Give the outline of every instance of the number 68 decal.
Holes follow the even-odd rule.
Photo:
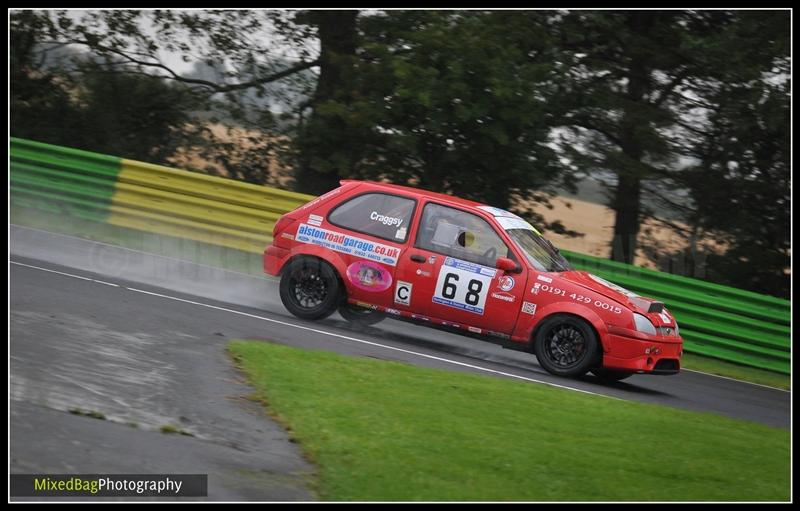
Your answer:
[[[467,287],[468,291],[464,297],[465,303],[473,306],[478,304],[481,296],[480,293],[483,287],[483,282],[480,280],[472,279],[468,282]],[[441,291],[442,297],[449,299],[455,298],[458,288],[456,283],[459,281],[459,276],[455,273],[447,273],[444,280],[444,284]]]
[[[440,270],[433,298],[434,302],[440,304],[464,310],[478,314],[483,314],[486,299],[495,270],[465,262],[458,261],[443,265]]]

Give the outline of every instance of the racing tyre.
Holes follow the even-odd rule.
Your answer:
[[[326,262],[315,257],[303,256],[292,260],[282,272],[280,284],[280,295],[282,302],[288,311],[299,318],[316,320],[325,318],[333,313],[339,304],[342,287],[335,270]]]
[[[564,314],[556,314],[544,320],[542,324],[538,329],[534,341],[534,350],[541,366],[550,373],[558,376],[573,377],[583,376],[591,368],[597,364],[600,352],[599,341],[594,331],[587,322],[575,316]]]
[[[603,368],[595,368],[591,369],[591,373],[595,375],[599,379],[609,382],[613,382],[620,381],[627,378],[631,376],[636,373],[614,370]]]
[[[385,318],[385,314],[379,311],[354,305],[349,303],[343,303],[339,306],[338,311],[343,318],[352,323],[363,326],[367,326],[375,324],[381,321]]]

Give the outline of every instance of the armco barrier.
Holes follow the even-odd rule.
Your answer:
[[[679,322],[686,351],[788,374],[790,354],[790,301],[721,285],[633,266],[580,254],[563,251],[575,268],[588,271],[643,295],[664,301]]]
[[[201,174],[16,138],[11,139],[11,198],[14,203],[106,222],[114,225],[201,241],[260,254],[270,240],[273,224],[282,214],[312,200],[312,196]]]
[[[21,139],[11,138],[11,202],[135,229],[196,240],[260,254],[270,240],[274,222],[283,214],[310,200],[312,196],[191,172]],[[679,321],[686,351],[788,374],[790,355],[790,301],[698,280],[636,267],[585,255],[563,251],[565,255],[577,269],[589,271],[638,293],[664,301]]]
[[[309,201],[314,197],[287,191],[129,160],[122,160],[115,193],[112,199],[109,223],[116,225],[223,245],[251,252],[261,253],[271,238],[272,228],[281,215]]]

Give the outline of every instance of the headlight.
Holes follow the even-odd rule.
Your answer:
[[[656,328],[649,319],[642,315],[634,312],[634,316],[635,326],[637,331],[652,335],[657,335]]]

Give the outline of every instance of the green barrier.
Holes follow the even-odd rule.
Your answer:
[[[723,297],[735,299],[743,299],[755,306],[764,306],[790,313],[790,302],[784,299],[705,281],[633,266],[627,264],[578,253],[561,251],[574,265],[617,273],[638,276],[650,280],[656,280],[668,284],[672,283],[676,284],[686,291],[699,291],[704,293],[708,296]]]
[[[633,274],[601,269],[593,269],[577,263],[576,268],[583,269],[602,276],[607,276],[619,284],[632,289],[656,295],[671,302],[677,301],[698,306],[705,306],[713,298],[714,309],[739,315],[748,318],[772,322],[788,326],[790,321],[790,315],[788,311],[784,312],[783,308],[771,307],[761,304],[755,304],[740,298],[736,299],[702,292],[686,288],[679,282],[666,283],[657,277],[653,277],[647,274]]]
[[[789,374],[791,349],[790,345],[791,327],[790,301],[672,274],[665,273],[566,251],[561,251],[576,269],[588,271],[637,293],[664,302],[680,324],[685,351],[763,369]]]
[[[61,214],[65,214],[98,221],[106,221],[120,168],[120,158],[16,138],[12,138],[10,165],[11,201],[18,205],[42,209]]]
[[[11,199],[12,203],[148,231],[202,241],[258,253],[271,238],[271,231],[276,218],[312,198],[300,194],[199,174],[16,138],[12,138],[10,160]],[[789,301],[704,281],[633,266],[573,252],[562,251],[576,269],[588,271],[642,295],[663,301],[678,320],[686,351],[758,368],[790,374],[791,307]]]

